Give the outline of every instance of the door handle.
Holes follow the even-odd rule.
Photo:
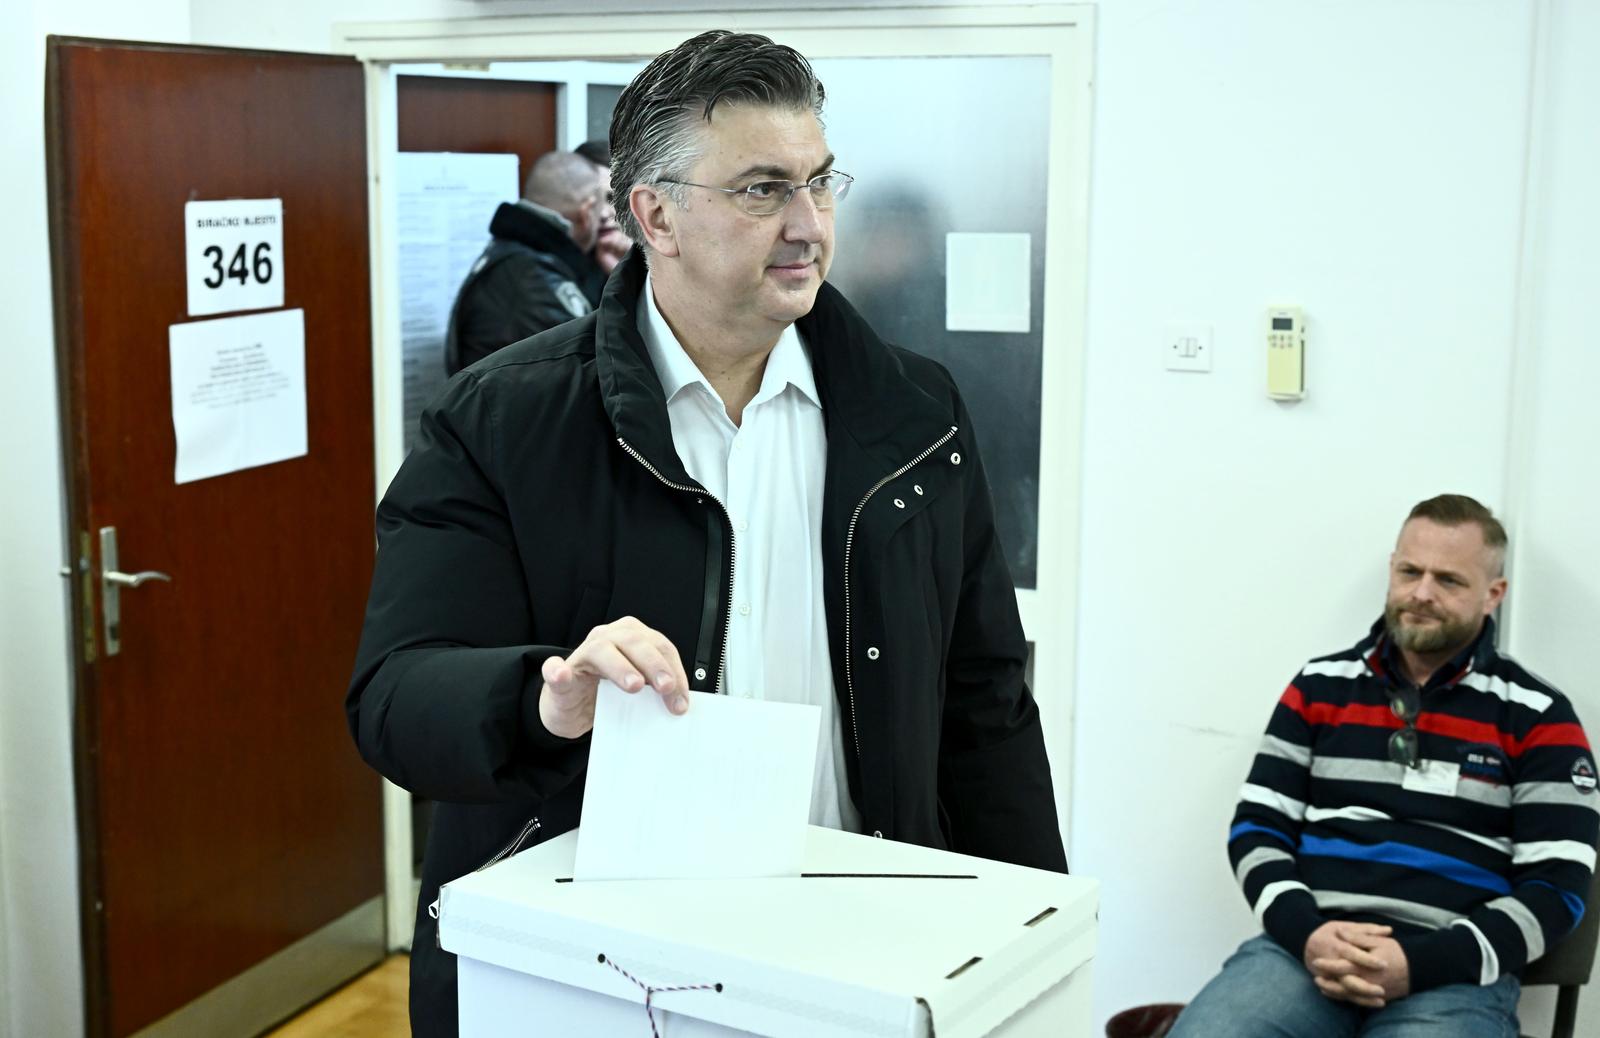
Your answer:
[[[123,588],[136,588],[149,581],[171,582],[172,578],[166,573],[152,570],[129,573],[120,570],[116,528],[108,526],[99,529],[102,596],[102,613],[107,657],[120,654],[120,595]]]
[[[171,582],[171,577],[167,574],[157,571],[142,571],[132,574],[111,570],[102,573],[102,578],[105,582],[130,588],[137,588],[147,581],[152,580]]]

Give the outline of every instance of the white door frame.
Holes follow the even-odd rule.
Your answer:
[[[1038,588],[1017,593],[1026,636],[1035,643],[1035,679],[1065,839],[1071,818],[1071,756],[1075,696],[1082,417],[1085,345],[1094,7],[1085,5],[763,10],[503,17],[335,25],[335,50],[354,54],[368,65],[375,416],[379,494],[386,489],[403,456],[402,367],[395,240],[396,204],[385,186],[394,183],[396,146],[395,80],[399,72],[517,78],[520,63],[648,58],[711,26],[764,33],[814,58],[947,56],[1044,56],[1051,59],[1041,424]],[[389,786],[385,801],[386,863],[390,944],[408,947],[415,909],[409,795]],[[563,144],[573,144],[575,110],[563,104]]]

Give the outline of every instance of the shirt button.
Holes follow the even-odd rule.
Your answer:
[[[749,524],[748,520],[740,520],[737,527],[739,532],[744,532],[748,530]]]
[[[707,672],[705,668],[697,668],[694,673],[695,678],[702,681],[706,678]]]
[[[749,604],[741,604],[739,607],[739,612],[741,616],[748,616],[752,610]]]
[[[880,651],[876,646],[872,646],[867,649],[866,654],[869,660],[877,660],[880,656]]]

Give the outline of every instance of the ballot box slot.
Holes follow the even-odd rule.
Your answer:
[[[982,957],[974,956],[958,967],[946,975],[944,979],[951,980],[956,978],[982,961]]]
[[[964,874],[912,874],[890,873],[802,873],[801,878],[806,879],[931,879],[954,880],[976,880],[979,876]]]
[[[893,879],[897,880],[916,879],[951,880],[977,880],[979,876],[967,874],[910,874],[888,873],[801,873],[801,879]],[[1056,909],[1050,908],[1025,925],[1030,925],[1047,916]],[[554,882],[560,884],[573,882],[573,877],[555,877]]]
[[[1026,927],[1032,927],[1048,918],[1057,912],[1056,907],[1048,907],[1027,921],[1024,925]]]

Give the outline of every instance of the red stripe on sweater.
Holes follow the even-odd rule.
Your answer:
[[[1573,723],[1555,723],[1535,726],[1530,732],[1526,739],[1520,741],[1507,738],[1501,741],[1511,755],[1516,756],[1528,749],[1547,746],[1560,746],[1577,747],[1587,751],[1591,748],[1581,725]]]
[[[1570,723],[1536,725],[1525,739],[1519,740],[1490,723],[1473,721],[1445,714],[1423,713],[1416,723],[1420,730],[1464,741],[1498,745],[1513,759],[1532,747],[1567,746],[1589,750],[1590,746],[1581,725]],[[1387,705],[1353,704],[1338,705],[1320,702],[1307,703],[1301,690],[1291,683],[1280,698],[1281,704],[1301,716],[1309,725],[1330,725],[1355,724],[1390,730],[1402,728],[1404,724]]]
[[[1307,703],[1302,692],[1292,683],[1286,690],[1280,700],[1283,705],[1300,715],[1309,725],[1337,725],[1349,723],[1384,728],[1400,728],[1402,723],[1387,705],[1344,704],[1340,705],[1321,702]]]
[[[1493,724],[1473,721],[1444,714],[1425,713],[1417,719],[1417,727],[1422,730],[1469,742],[1494,744],[1499,745],[1509,754],[1515,755],[1509,744],[1510,736]]]

